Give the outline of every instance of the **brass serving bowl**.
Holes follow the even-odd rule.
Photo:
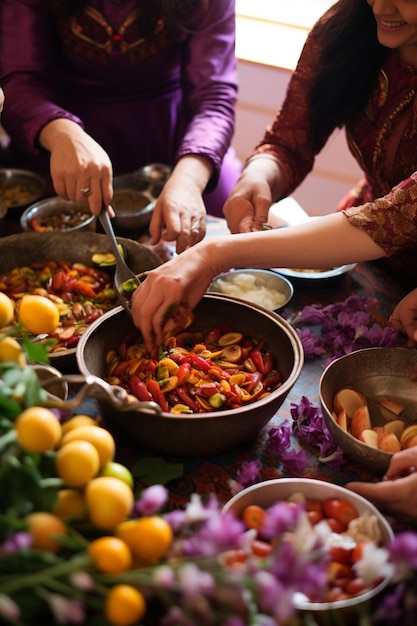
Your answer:
[[[117,411],[104,399],[98,401],[104,416],[132,440],[144,447],[167,454],[190,456],[216,454],[233,448],[253,438],[269,421],[280,407],[299,376],[303,363],[303,349],[295,330],[281,317],[260,307],[229,297],[218,294],[206,294],[195,308],[196,320],[193,327],[205,331],[225,320],[231,320],[236,330],[255,338],[265,340],[264,346],[272,355],[284,379],[282,386],[263,399],[237,409],[185,415],[180,415],[152,410],[145,412],[137,410]],[[108,351],[116,349],[134,325],[124,310],[120,307],[105,314],[90,327],[81,338],[76,355],[79,371],[86,377],[93,375],[105,380],[106,356]]]
[[[0,273],[6,273],[17,267],[29,265],[35,261],[39,262],[54,261],[67,261],[71,263],[79,262],[89,266],[93,266],[92,257],[94,253],[107,253],[112,252],[112,247],[106,235],[90,232],[69,232],[53,231],[42,233],[23,233],[0,238]],[[160,258],[146,247],[130,239],[118,237],[118,241],[122,246],[126,256],[126,261],[134,272],[139,273],[154,268],[161,264]],[[50,354],[50,363],[61,371],[74,369],[76,365],[75,354],[75,347],[58,352]],[[111,267],[104,268],[111,275],[112,271]]]
[[[387,545],[394,536],[391,526],[375,506],[361,496],[343,487],[330,483],[314,479],[284,478],[264,481],[246,488],[231,498],[223,508],[224,512],[232,511],[239,519],[246,507],[253,504],[258,505],[265,509],[280,501],[286,500],[295,494],[302,494],[307,498],[323,500],[329,497],[343,499],[353,504],[356,508],[360,516],[365,515],[376,516],[381,537],[381,545]],[[295,609],[312,612],[316,615],[331,611],[346,610],[366,602],[380,593],[390,583],[390,577],[387,576],[374,588],[359,595],[343,600],[321,603],[308,601],[305,597],[296,594],[294,598]],[[355,623],[355,615],[351,615],[353,621],[347,620],[346,623]],[[323,624],[329,623],[324,619]]]
[[[323,373],[320,382],[320,397],[324,418],[330,432],[339,446],[343,449],[346,455],[376,474],[383,474],[388,467],[392,453],[381,450],[361,441],[336,423],[334,409],[334,398],[338,389],[348,386],[360,391],[366,398],[373,426],[383,426],[388,422],[381,410],[378,400],[382,397],[388,397],[404,406],[404,410],[399,417],[406,425],[417,424],[417,382],[411,380],[409,374],[412,369],[417,363],[417,354],[415,350],[404,348],[387,348],[377,347],[355,351],[332,362]]]

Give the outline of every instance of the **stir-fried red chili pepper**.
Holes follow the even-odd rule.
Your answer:
[[[130,333],[118,347],[107,354],[107,382],[123,387],[141,401],[152,400],[158,403],[165,412],[180,413],[198,413],[237,408],[257,400],[269,394],[281,385],[283,380],[281,373],[275,367],[271,354],[263,348],[264,342],[258,342],[224,326],[210,329],[204,336],[201,332],[188,330],[175,338],[170,338],[165,348],[161,349],[159,359],[149,358],[139,332]]]
[[[48,297],[57,305],[60,313],[60,322],[57,328],[49,337],[57,340],[50,351],[56,352],[75,347],[86,328],[106,311],[114,307],[117,303],[117,298],[113,288],[112,278],[108,273],[98,268],[89,267],[80,263],[69,263],[62,261],[49,261],[33,263],[29,266],[17,267],[7,273],[0,276],[0,291],[4,292],[17,303],[26,294],[36,294]]]

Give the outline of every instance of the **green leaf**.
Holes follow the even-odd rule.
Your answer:
[[[49,363],[49,356],[48,354],[50,349],[57,341],[53,339],[49,339],[41,343],[37,342],[33,343],[27,335],[25,335],[22,340],[22,346],[29,360],[36,363]]]
[[[132,475],[146,485],[149,486],[156,484],[161,484],[165,485],[172,480],[179,478],[184,474],[184,464],[177,462],[168,462],[159,457],[151,457],[138,460],[133,466],[131,470]]]

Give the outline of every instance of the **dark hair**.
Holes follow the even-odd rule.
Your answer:
[[[310,95],[312,136],[315,147],[320,150],[324,139],[335,127],[341,127],[354,118],[365,105],[384,58],[389,51],[379,43],[376,33],[376,23],[371,9],[365,0],[338,0],[315,26],[315,30],[324,44],[318,64],[318,68]]]
[[[149,37],[154,30],[159,19],[163,18],[165,22],[169,39],[175,39],[188,32],[192,26],[190,23],[190,16],[193,16],[196,8],[206,9],[208,4],[209,0],[138,0],[138,5],[141,9],[142,13],[142,28],[145,37]],[[43,9],[57,17],[69,17],[75,15],[82,7],[88,3],[88,0],[43,0]]]

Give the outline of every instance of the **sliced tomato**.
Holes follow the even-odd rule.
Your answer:
[[[335,497],[325,498],[323,502],[323,509],[325,517],[334,519],[346,526],[354,519],[358,518],[358,512],[355,506],[350,501]]]

